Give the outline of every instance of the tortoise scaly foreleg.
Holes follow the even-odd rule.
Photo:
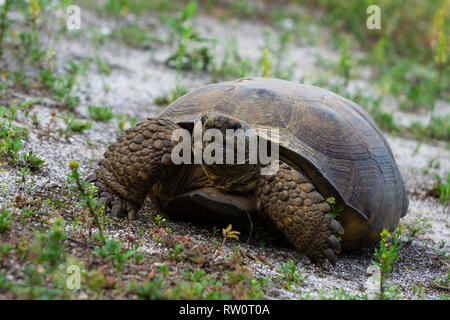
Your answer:
[[[94,183],[98,188],[99,201],[111,209],[111,216],[117,216],[124,212],[128,213],[129,218],[133,219],[142,205],[150,189],[160,177],[161,169],[166,165],[170,165],[170,155],[172,147],[171,137],[173,130],[181,127],[169,120],[160,118],[158,119],[149,119],[126,131],[125,135],[120,137],[116,143],[110,145],[94,174],[86,180]]]
[[[344,228],[327,212],[331,209],[320,193],[316,191],[314,186],[303,174],[283,163],[276,174],[271,176],[260,176],[256,191],[256,196],[259,209],[266,212],[277,227],[294,246],[314,262],[321,262],[327,259],[334,265],[336,260],[334,253],[340,253],[340,244],[334,233],[343,234]]]

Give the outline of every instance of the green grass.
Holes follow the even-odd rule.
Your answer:
[[[367,294],[364,293],[360,295],[353,295],[345,293],[344,288],[340,288],[335,286],[333,289],[331,296],[329,293],[325,293],[325,290],[318,290],[318,295],[321,301],[322,300],[367,300],[368,298]]]
[[[160,300],[165,298],[164,283],[164,278],[158,278],[156,279],[150,280],[143,283],[138,283],[135,281],[131,282],[128,288],[129,293],[137,295],[139,299],[146,300]]]
[[[81,119],[75,118],[74,114],[69,114],[69,115],[63,118],[66,125],[66,133],[71,133],[76,132],[80,133],[84,131],[89,130],[92,126],[92,122],[88,120]]]
[[[120,18],[129,13],[132,13],[138,15],[143,15],[149,12],[164,12],[170,10],[175,10],[180,5],[180,1],[153,0],[152,1],[132,0],[107,0],[104,6],[102,5],[98,6],[98,11],[102,13],[106,13],[112,16]],[[91,1],[88,1],[88,4],[91,5]]]
[[[272,64],[271,63],[270,51],[266,48],[264,48],[260,59],[258,65],[259,65],[260,75],[262,77],[270,77],[271,75]]]
[[[38,231],[35,236],[35,250],[37,254],[37,258],[36,261],[45,265],[46,268],[52,271],[56,269],[63,261],[65,252],[65,247],[63,242],[67,239],[67,234],[64,230],[65,223],[63,219],[57,218],[53,223],[52,227],[49,231],[44,233]]]
[[[227,271],[225,277],[227,282],[234,290],[239,293],[237,296],[238,299],[259,300],[264,299],[265,297],[263,290],[269,280],[270,279],[262,277],[257,279],[248,269],[244,268],[239,268],[235,271]]]
[[[168,59],[167,63],[171,66],[172,62],[178,71],[183,70],[201,70],[206,71],[212,59],[208,46],[211,42],[211,39],[201,37],[193,28],[191,20],[197,9],[197,1],[192,1],[175,17],[171,17],[166,19],[169,26],[172,32],[172,36],[175,42],[175,51]]]
[[[424,234],[425,232],[431,228],[431,223],[430,225],[431,218],[416,218],[413,223],[405,225],[407,231],[408,231],[407,235],[408,239],[408,244],[412,244],[414,240],[415,239],[420,235]]]
[[[164,94],[159,96],[154,99],[154,102],[158,105],[163,106],[168,105],[173,102],[180,97],[186,94],[189,90],[186,88],[182,86],[178,85],[176,85],[172,92],[169,94]]]
[[[0,13],[0,58],[2,57],[4,44],[3,43],[5,35],[5,33],[7,30],[8,25],[7,20],[7,15],[10,8],[11,0],[5,0],[5,1],[1,9],[2,9]]]
[[[411,124],[409,130],[417,139],[421,139],[428,138],[450,142],[450,114],[445,116],[435,116],[431,117],[428,125],[426,126],[416,121]]]
[[[18,161],[19,157],[19,152],[22,148],[23,144],[22,140],[29,134],[27,129],[15,126],[13,124],[18,108],[13,106],[9,108],[9,109],[3,106],[0,106],[0,155],[7,158],[14,163]]]
[[[432,24],[439,12],[446,14],[448,18],[448,5],[445,0],[441,0],[430,2],[425,2],[418,0],[414,0],[408,3],[398,0],[389,1],[383,0],[376,2],[369,0],[343,2],[336,0],[304,1],[296,0],[301,4],[307,3],[310,7],[318,7],[326,12],[325,19],[325,24],[333,28],[336,33],[343,29],[349,31],[364,46],[370,49],[377,45],[379,41],[385,41],[385,51],[389,54],[432,61],[434,55],[432,45],[433,40],[430,36],[433,30]],[[371,30],[365,27],[368,16],[366,13],[367,6],[374,4],[380,6],[382,24],[380,30]],[[448,25],[443,26],[448,34]]]
[[[445,204],[448,204],[450,200],[450,171],[446,176],[445,180],[438,175],[435,176],[436,181],[434,185],[433,192],[433,193],[440,201],[441,202]]]
[[[3,208],[1,209],[0,220],[0,233],[6,233],[10,231],[11,227],[12,220],[11,218],[13,214],[13,210],[5,208]]]
[[[145,49],[149,49],[154,48],[156,44],[161,44],[162,40],[150,30],[147,28],[142,27],[136,23],[128,23],[121,25],[116,29],[115,29],[112,35],[114,37],[122,40],[128,45],[135,48]]]
[[[41,168],[45,165],[45,161],[42,159],[34,155],[32,150],[30,150],[30,151],[22,153],[22,155],[20,159],[21,160],[20,164],[22,168],[25,168],[30,170],[31,171],[35,171]]]
[[[231,38],[227,43],[224,49],[224,54],[222,60],[219,62],[214,60],[211,70],[215,82],[222,80],[232,80],[236,78],[242,78],[250,74],[253,68],[252,64],[249,60],[242,57],[239,52],[238,47],[238,43],[236,38]]]
[[[403,126],[397,123],[394,117],[394,113],[381,110],[382,96],[378,94],[374,94],[368,95],[362,91],[351,94],[347,89],[345,82],[336,80],[331,81],[324,77],[320,77],[312,82],[311,79],[302,79],[302,82],[309,83],[316,86],[322,87],[341,95],[344,97],[357,103],[369,113],[382,131],[395,135],[403,134],[409,137],[412,135],[418,140],[422,141],[429,140],[436,140],[450,142],[450,116],[432,116],[428,124],[425,125],[418,121],[414,121],[408,126]]]
[[[268,27],[264,31],[264,48],[260,61],[260,72],[262,74],[266,73],[272,77],[287,80],[292,80],[293,76],[293,72],[296,66],[295,61],[286,66],[285,63],[287,57],[288,47],[294,37],[292,30],[282,26],[275,32],[275,40],[273,37],[273,32]],[[264,62],[270,64],[270,68],[267,64],[268,72],[263,72],[261,68],[264,66],[261,64],[266,60],[268,61]],[[264,52],[266,48],[269,52]]]
[[[340,56],[339,61],[337,67],[338,73],[345,81],[345,85],[346,83],[347,85],[351,78],[352,65],[352,61],[351,58],[352,58],[349,46],[350,44],[350,39],[347,37],[343,37],[340,46]]]
[[[107,260],[112,261],[114,266],[116,267],[119,272],[123,270],[124,266],[132,259],[136,256],[136,250],[126,250],[123,245],[119,240],[115,239],[106,240],[104,245],[100,247],[96,247],[94,252],[99,256]]]
[[[256,7],[254,3],[248,1],[242,0],[235,0],[230,3],[230,9],[234,16],[240,16],[244,18],[252,18],[252,17],[256,12]]]
[[[9,108],[0,105],[0,159],[5,159],[20,169],[22,173],[26,173],[29,171],[35,171],[41,168],[45,165],[45,161],[33,154],[33,150],[29,150],[28,152],[21,152],[24,146],[24,142],[28,137],[28,129],[16,126],[12,123],[16,120],[17,112],[24,112],[26,116],[29,111],[28,107],[35,101],[30,100],[23,103],[19,106],[15,106],[15,100]]]
[[[107,121],[111,120],[114,116],[113,110],[112,107],[107,106],[103,105],[99,106],[90,106],[92,105],[88,106],[88,111],[91,118],[91,119],[101,121]]]
[[[54,67],[50,66],[43,70],[39,72],[40,81],[49,94],[50,94],[57,100],[65,106],[73,110],[80,102],[80,98],[73,94],[75,87],[76,83],[76,79],[80,71],[80,68],[78,64],[74,62],[68,62],[65,68],[65,72],[59,75],[54,72]]]
[[[307,277],[304,275],[305,271],[303,270],[297,270],[296,266],[293,260],[289,260],[289,262],[285,263],[282,264],[279,268],[279,270],[281,274],[279,277],[280,282],[288,289],[291,289],[293,285],[302,285],[306,279]]]
[[[382,111],[378,109],[372,109],[370,113],[375,121],[381,129],[392,134],[396,134],[402,131],[402,127],[395,122],[392,112],[388,112]]]
[[[331,28],[336,36],[341,34],[343,29],[349,32],[369,54],[370,58],[365,62],[369,65],[375,67],[382,82],[387,91],[400,99],[402,108],[408,110],[426,109],[433,110],[436,98],[444,98],[449,96],[450,80],[448,76],[450,67],[448,34],[450,34],[450,6],[447,1],[441,0],[430,2],[415,0],[409,3],[399,0],[374,2],[370,0],[341,2],[337,0],[329,0],[313,1],[307,0],[298,2],[324,11],[325,24]],[[366,9],[371,3],[379,6],[381,10],[381,21],[382,25],[380,30],[370,30],[365,27],[367,17]]]
[[[47,1],[36,1],[34,0],[27,3],[22,1],[13,2],[13,10],[20,12],[24,16],[25,21],[19,25],[16,21],[5,18],[0,25],[0,32],[5,34],[2,42],[7,44],[10,49],[10,58],[13,58],[19,67],[17,70],[12,69],[5,71],[8,85],[14,88],[39,88],[56,100],[62,105],[74,109],[79,103],[79,97],[74,95],[74,91],[76,83],[76,78],[81,68],[74,62],[67,62],[63,72],[56,73],[56,66],[55,51],[47,45],[42,37],[42,33],[43,21],[50,10],[55,10],[59,8],[64,8],[68,1],[62,1],[57,4],[56,7],[50,8]],[[33,72],[24,66],[33,66]],[[4,27],[1,26],[4,21]]]
[[[21,263],[24,261],[30,261],[33,263],[24,265],[23,270],[23,276],[19,279],[2,284],[7,286],[8,291],[12,291],[17,296],[29,299],[66,299],[70,297],[71,293],[66,286],[66,277],[64,276],[66,263],[66,250],[64,242],[67,238],[67,234],[64,230],[65,221],[61,218],[56,218],[53,222],[51,228],[45,231],[44,230],[36,231],[33,238],[28,242],[22,237],[22,242],[11,249],[22,253]],[[48,287],[48,283],[53,284]]]
[[[448,270],[445,278],[443,279],[439,279],[439,278],[434,280],[433,282],[438,285],[442,287],[443,288],[449,288],[450,286],[450,270]]]

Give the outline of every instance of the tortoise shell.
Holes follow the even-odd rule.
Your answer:
[[[212,111],[245,121],[254,129],[279,129],[280,160],[306,173],[319,191],[326,197],[336,197],[335,208],[345,208],[338,218],[346,231],[341,241],[343,249],[349,249],[376,241],[384,227],[392,232],[397,226],[400,218],[407,213],[408,201],[403,180],[386,139],[368,113],[357,104],[325,89],[276,79],[264,78],[243,78],[235,81],[213,84],[194,90],[176,100],[161,113],[160,117],[168,118],[186,128],[192,128],[195,121],[199,121],[203,112]]]

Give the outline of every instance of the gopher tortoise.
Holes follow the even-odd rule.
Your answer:
[[[269,223],[288,242],[314,262],[330,261],[333,265],[336,260],[335,254],[343,250],[351,250],[376,242],[384,228],[392,232],[407,211],[408,201],[403,181],[389,145],[374,121],[359,105],[334,93],[317,87],[268,78],[243,78],[235,81],[213,84],[194,90],[176,100],[157,117],[147,119],[129,130],[108,148],[90,180],[98,187],[98,196],[114,217],[124,213],[133,220],[147,196],[170,216],[187,219],[205,219],[227,221],[259,219]],[[210,129],[216,129],[223,133],[230,129],[255,130],[257,138],[273,148],[279,158],[278,170],[269,174],[261,174],[266,165],[259,160],[250,162],[248,143],[244,150],[244,161],[232,163],[208,163],[200,156],[200,161],[175,163],[173,152],[181,141],[190,142],[186,137],[181,138],[173,133],[194,133],[199,123],[201,134]],[[215,138],[199,140],[202,153],[208,147],[204,141],[225,143]],[[334,207],[343,209],[338,215],[332,214],[328,199],[334,197]],[[258,131],[264,132],[277,130],[279,136],[261,135]],[[178,155],[191,160],[195,157],[182,150]]]

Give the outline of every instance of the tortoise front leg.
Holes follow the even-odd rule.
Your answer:
[[[170,164],[170,154],[173,146],[171,140],[172,132],[180,127],[172,121],[165,119],[158,118],[145,120],[136,126],[127,130],[124,136],[120,137],[117,142],[109,146],[94,175],[87,179],[98,187],[98,194],[100,203],[105,203],[107,207],[111,208],[111,216],[117,216],[125,211],[129,216],[132,220],[141,207],[150,189],[160,177],[162,167]]]
[[[256,198],[258,205],[258,210],[264,210],[269,216],[272,221],[288,240],[292,244],[314,262],[320,262],[327,259],[334,265],[336,260],[334,252],[340,252],[340,244],[334,233],[343,235],[344,228],[327,212],[331,209],[322,196],[304,175],[283,163],[274,176],[260,176],[256,193]]]

